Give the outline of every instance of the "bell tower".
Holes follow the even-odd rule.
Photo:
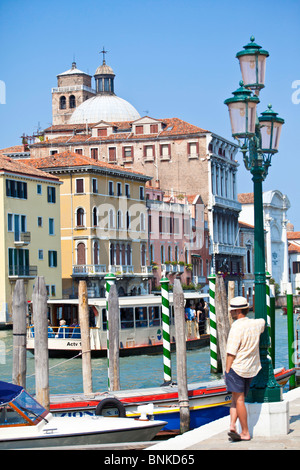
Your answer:
[[[57,76],[57,87],[52,89],[52,117],[53,125],[67,124],[73,112],[81,103],[95,95],[95,91],[91,86],[91,81],[92,77],[86,73],[78,69],[75,61],[73,61],[71,69],[58,75]]]

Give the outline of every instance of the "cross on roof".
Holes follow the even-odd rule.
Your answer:
[[[105,50],[105,49],[103,45],[103,50],[99,52],[103,54],[103,64],[107,63],[105,61],[105,55],[108,51]]]

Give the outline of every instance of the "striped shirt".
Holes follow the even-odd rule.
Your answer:
[[[232,325],[228,336],[226,353],[235,356],[234,360],[232,364],[232,368],[239,376],[247,378],[256,376],[261,368],[259,349],[260,334],[265,330],[265,319],[250,319],[247,317],[236,320]]]

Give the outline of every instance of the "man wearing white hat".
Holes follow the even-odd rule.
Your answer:
[[[259,349],[260,334],[265,330],[265,319],[250,319],[246,316],[249,310],[249,304],[245,298],[240,296],[232,299],[230,303],[230,309],[231,315],[234,321],[232,325],[228,336],[226,352],[227,353],[226,362],[225,380],[228,391],[232,393],[232,401],[230,411],[230,430],[228,434],[231,439],[235,441],[239,440],[250,440],[247,418],[247,411],[245,405],[245,398],[249,390],[251,381],[257,374],[261,368]],[[238,417],[241,427],[241,432],[239,435],[236,430],[236,423]]]

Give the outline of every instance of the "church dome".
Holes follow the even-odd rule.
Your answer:
[[[133,121],[140,118],[140,116],[136,109],[127,101],[115,95],[114,90],[114,81],[115,75],[111,67],[107,65],[104,56],[103,59],[103,63],[97,69],[94,75],[96,87],[96,96],[92,97],[80,104],[76,110],[75,109],[69,121],[70,124],[75,124],[96,123],[102,120],[108,122],[129,121]],[[103,48],[102,54],[106,53]]]
[[[140,116],[136,109],[127,101],[115,95],[99,94],[81,103],[73,113],[69,121],[70,124],[75,124],[96,123],[102,120],[108,122],[129,121],[133,121],[140,118]]]

